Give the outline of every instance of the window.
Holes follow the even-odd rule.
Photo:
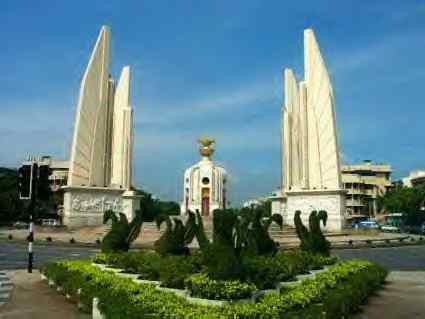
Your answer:
[[[202,177],[202,184],[206,185],[209,184],[209,180],[210,181],[208,177],[204,177],[203,179]]]

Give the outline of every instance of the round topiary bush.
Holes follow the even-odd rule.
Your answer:
[[[75,242],[75,239],[73,238],[72,238],[68,241],[72,244],[76,243]]]
[[[13,238],[12,234],[9,234],[8,237],[9,240],[12,240]]]
[[[48,242],[52,242],[52,237],[48,236],[50,237],[46,237],[46,241]]]

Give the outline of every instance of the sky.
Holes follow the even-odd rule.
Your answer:
[[[197,138],[207,135],[216,139],[215,161],[224,166],[230,175],[230,202],[235,205],[245,200],[268,194],[280,185],[280,112],[283,96],[282,70],[291,66],[299,80],[303,73],[303,29],[314,28],[334,85],[338,134],[343,163],[356,163],[366,159],[392,164],[394,180],[404,176],[412,170],[425,168],[425,1],[403,0],[231,1],[182,0],[168,1],[110,1],[102,0],[44,1],[2,0],[0,4],[0,166],[15,167],[29,154],[50,155],[59,159],[68,159],[80,81],[101,26],[110,25],[112,34],[112,76],[117,79],[124,64],[132,67],[132,102],[135,112],[135,145],[134,164],[135,184],[167,200],[181,200],[184,170],[199,160]]]

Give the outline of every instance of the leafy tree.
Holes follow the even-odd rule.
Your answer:
[[[17,189],[18,174],[16,170],[12,169],[4,168],[0,167],[0,223],[8,223],[18,219],[24,210],[25,206],[23,202],[19,199],[19,195]]]
[[[136,214],[132,221],[129,223],[126,216],[122,213],[116,214],[113,210],[108,210],[104,212],[103,222],[105,225],[108,221],[112,221],[111,229],[104,237],[101,244],[101,250],[103,253],[118,252],[124,252],[128,251],[132,242],[137,238],[140,233],[143,222],[142,217],[142,213],[140,210],[136,211]]]
[[[155,221],[157,217],[164,215],[178,215],[180,211],[180,207],[178,203],[171,201],[162,201],[158,199],[153,198],[152,194],[146,192],[142,190],[137,190],[138,194],[142,196],[140,204],[140,208],[143,213],[143,217],[144,221],[152,222]]]
[[[424,206],[425,200],[425,187],[413,187],[413,188],[402,186],[398,186],[392,190],[388,191],[384,196],[378,197],[378,206],[382,208],[391,213],[402,213],[406,218],[406,223],[409,225],[413,225],[419,223],[423,217],[424,213],[420,209]]]

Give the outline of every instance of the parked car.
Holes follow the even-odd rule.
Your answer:
[[[61,226],[59,221],[55,219],[43,219],[42,218],[41,223],[42,226],[57,227]]]
[[[360,229],[379,229],[380,227],[380,226],[377,222],[372,220],[367,220],[369,221],[363,221],[359,222],[357,228]]]
[[[28,223],[20,221],[15,222],[13,225],[16,229],[28,229],[29,225]]]
[[[386,232],[401,232],[401,229],[397,226],[389,224],[385,224],[380,227],[381,231]]]

